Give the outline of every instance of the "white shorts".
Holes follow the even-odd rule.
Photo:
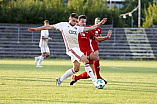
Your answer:
[[[71,57],[71,61],[74,62],[76,60],[80,63],[81,63],[80,60],[80,58],[83,57],[81,56],[85,54],[79,50],[81,49],[77,48],[73,48],[71,49],[70,50],[67,54]]]
[[[41,53],[50,53],[49,47],[40,47],[41,49]]]

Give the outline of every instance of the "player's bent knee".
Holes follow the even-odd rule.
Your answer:
[[[46,53],[45,56],[48,57],[50,56],[50,53]]]
[[[87,63],[89,63],[89,60],[87,58],[82,61],[82,62],[86,64]]]
[[[99,56],[97,56],[95,61],[99,60]]]
[[[46,55],[46,57],[49,57],[51,55]]]
[[[89,63],[89,61],[85,55],[83,55],[80,59],[81,62],[85,63]]]
[[[93,53],[91,53],[89,59],[95,61],[99,60],[99,56]]]
[[[74,68],[74,71],[77,72],[79,71],[79,68]]]
[[[46,53],[47,56],[50,56],[50,53]]]

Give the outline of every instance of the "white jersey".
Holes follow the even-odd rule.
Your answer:
[[[41,30],[41,36],[40,40],[39,47],[48,47],[48,39],[42,39],[42,35],[43,36],[47,38],[49,37],[49,31],[47,30]]]
[[[72,26],[67,22],[62,22],[52,25],[57,29],[59,29],[62,33],[63,38],[65,43],[66,49],[66,54],[69,50],[70,52],[70,49],[75,48],[79,48],[78,39],[78,34],[82,32],[83,32],[84,27],[76,26]]]

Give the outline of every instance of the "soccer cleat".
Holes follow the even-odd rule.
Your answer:
[[[71,80],[70,85],[73,85],[76,81],[77,83],[76,77],[78,76],[74,75],[72,77],[72,82]]]
[[[37,66],[37,61],[40,59],[37,57],[35,57],[35,63]]]
[[[62,82],[61,82],[59,77],[57,77],[56,80],[56,85],[59,86],[60,86]]]
[[[35,67],[42,67],[44,66],[38,65]]]
[[[105,81],[101,76],[100,79],[104,80],[105,83],[106,85],[107,83],[106,79]]]

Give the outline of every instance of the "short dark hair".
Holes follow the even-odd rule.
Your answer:
[[[86,19],[88,18],[84,15],[80,15],[78,18],[79,22],[81,19]]]
[[[74,13],[73,12],[70,16],[70,18],[74,18],[78,19],[78,14]]]
[[[48,19],[47,21],[46,19],[44,22],[45,25],[45,23],[49,23]]]

